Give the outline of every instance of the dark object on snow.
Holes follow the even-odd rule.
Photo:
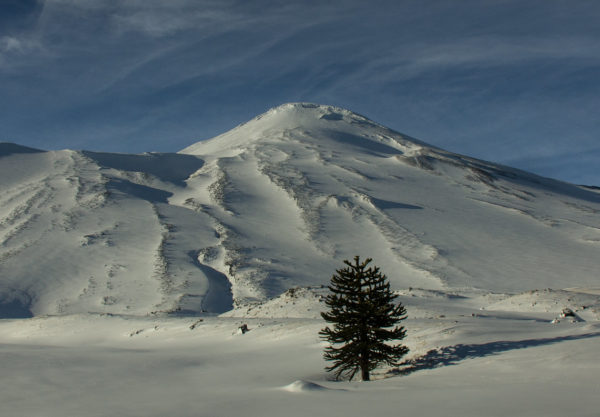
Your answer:
[[[203,323],[203,319],[199,319],[193,323],[189,328],[191,329],[189,330],[194,330],[202,321]]]
[[[247,325],[248,324],[242,324],[238,329],[238,333],[244,334],[250,330]]]
[[[576,317],[575,313],[569,308],[564,308],[561,313],[561,317]]]
[[[571,320],[573,323],[578,322],[582,322],[586,321],[584,320],[570,308],[564,308],[559,316],[563,318],[571,317]]]
[[[359,256],[354,256],[354,265],[345,259],[346,268],[336,270],[336,274],[331,278],[330,293],[326,298],[325,303],[331,310],[320,314],[324,319],[333,324],[333,329],[326,327],[319,332],[322,338],[333,344],[325,349],[324,358],[329,361],[334,361],[333,365],[325,369],[329,371],[335,371],[335,377],[348,376],[351,380],[360,369],[363,382],[370,379],[369,373],[380,364],[385,363],[391,366],[399,366],[399,360],[410,350],[404,345],[389,345],[384,342],[391,340],[402,340],[406,333],[404,327],[395,325],[406,318],[406,310],[402,304],[395,305],[393,301],[397,296],[390,291],[390,286],[385,275],[381,274],[378,267],[366,267],[373,260],[368,258],[363,262],[359,262]],[[341,347],[333,347],[337,344]]]

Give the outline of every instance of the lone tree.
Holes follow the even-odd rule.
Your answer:
[[[324,301],[331,310],[320,314],[328,322],[333,323],[333,328],[327,327],[320,331],[321,338],[327,340],[332,344],[325,349],[324,358],[329,361],[334,361],[333,365],[326,367],[326,371],[334,371],[336,380],[345,375],[351,380],[360,368],[362,381],[370,381],[369,373],[382,363],[398,367],[400,359],[410,350],[404,345],[387,345],[386,341],[404,339],[406,332],[405,327],[395,325],[406,318],[406,309],[400,304],[394,305],[393,301],[398,295],[391,293],[389,283],[378,267],[366,267],[373,260],[369,258],[361,263],[358,256],[354,256],[354,264],[345,259],[346,268],[336,270],[329,286],[331,292]]]

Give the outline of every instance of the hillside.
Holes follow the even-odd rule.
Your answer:
[[[67,150],[45,152],[10,144],[0,144],[0,317],[91,312],[142,315],[153,312],[220,313],[279,296],[290,288],[324,285],[341,260],[357,254],[373,257],[390,279],[394,289],[461,290],[513,293],[546,288],[597,288],[600,263],[600,191],[573,185],[441,150],[390,130],[348,110],[309,104],[286,104],[274,109],[218,137],[191,145],[178,153],[129,155]]]

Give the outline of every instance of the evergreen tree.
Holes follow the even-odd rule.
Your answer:
[[[332,343],[325,350],[324,359],[334,362],[332,366],[326,367],[326,371],[334,371],[336,379],[346,375],[351,380],[360,369],[363,381],[368,381],[370,372],[383,363],[393,366],[399,366],[399,360],[410,350],[404,345],[387,345],[385,341],[402,340],[406,333],[405,327],[395,325],[406,318],[406,309],[401,305],[392,303],[397,296],[391,292],[389,283],[378,267],[366,267],[373,260],[369,258],[361,263],[358,256],[354,256],[354,263],[344,260],[346,267],[335,271],[328,288],[332,291],[326,298],[325,303],[331,310],[320,314],[328,322],[333,323],[333,328],[327,327],[320,331],[321,338]],[[332,345],[342,345],[337,347]]]

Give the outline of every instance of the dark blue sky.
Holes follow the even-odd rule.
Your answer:
[[[600,7],[600,1],[507,0],[387,1],[324,1],[215,0],[211,1],[165,0],[0,0],[0,140],[46,149],[82,149],[123,152],[177,151],[199,140],[215,136],[283,102],[306,101],[336,105],[353,110],[397,130],[448,150],[505,164],[572,182],[600,185]]]

